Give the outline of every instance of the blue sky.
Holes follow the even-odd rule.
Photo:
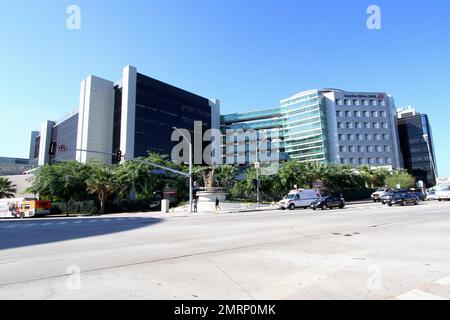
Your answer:
[[[0,2],[0,37],[2,44],[0,51],[0,108],[3,125],[0,129],[0,156],[27,157],[30,131],[47,119],[57,119],[78,106],[80,81],[90,74],[114,80],[120,79],[122,67],[128,64],[136,66],[140,72],[209,98],[220,98],[223,113],[278,106],[280,100],[305,89],[331,87],[354,91],[386,91],[395,97],[397,106],[411,105],[420,111],[428,113],[432,126],[440,176],[450,176],[450,149],[447,141],[450,129],[450,0],[413,1],[399,0],[286,1],[264,0],[180,0],[114,1],[56,0],[30,1],[16,0]],[[366,27],[367,7],[375,3],[381,8],[382,30],[370,30]],[[66,8],[74,3],[81,8],[81,30],[68,30]]]

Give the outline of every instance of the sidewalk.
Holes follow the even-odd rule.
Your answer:
[[[197,214],[201,215],[202,214],[216,214],[239,213],[261,211],[277,210],[279,208],[275,205],[273,206],[266,204],[260,204],[258,209],[257,203],[250,203],[246,204],[242,203],[238,203],[222,202],[220,205],[220,210],[217,211],[213,210],[201,211],[203,210],[198,210]],[[178,207],[173,210],[173,213],[172,210],[168,214],[178,214],[182,213],[189,214],[189,206],[187,205],[185,206]]]

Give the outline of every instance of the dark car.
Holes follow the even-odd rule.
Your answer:
[[[380,199],[383,205],[387,204],[392,200],[393,196],[397,193],[406,193],[409,191],[405,189],[396,189],[385,193]]]
[[[325,196],[327,197],[323,197],[318,200],[314,201],[311,205],[312,210],[316,210],[319,208],[323,210],[330,208],[330,209],[337,208],[343,209],[345,206],[345,199],[339,196]]]
[[[416,193],[410,192],[405,192],[407,193],[401,192],[396,192],[388,202],[387,202],[389,206],[393,206],[394,205],[399,204],[403,206],[410,204],[418,205],[419,203],[419,198]]]

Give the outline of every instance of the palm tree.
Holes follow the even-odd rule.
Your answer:
[[[215,167],[214,174],[214,182],[217,187],[231,189],[232,186],[236,179],[235,174],[235,168],[229,165],[223,165],[216,168]]]
[[[105,202],[109,195],[111,195],[117,188],[115,178],[111,171],[107,168],[101,167],[94,167],[92,176],[87,180],[87,191],[92,194],[97,194],[100,205],[100,214],[103,214],[105,211]]]
[[[10,180],[6,178],[0,177],[0,198],[13,198],[15,193],[17,192],[16,188],[15,187]]]

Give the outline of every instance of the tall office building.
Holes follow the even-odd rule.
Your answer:
[[[402,159],[399,149],[395,106],[393,98],[387,94],[378,92],[372,93],[348,92],[336,89],[322,89],[301,92],[291,97],[280,101],[280,107],[254,112],[250,115],[262,115],[267,118],[251,118],[246,113],[240,114],[227,115],[222,117],[223,126],[228,127],[232,124],[234,128],[241,126],[245,128],[261,128],[262,119],[268,121],[281,130],[281,144],[279,150],[283,151],[283,158],[294,159],[305,162],[323,162],[347,164],[355,166],[365,165],[398,168],[402,167]],[[231,159],[230,153],[227,157],[228,164]]]
[[[38,160],[39,165],[66,160],[75,160],[85,163],[91,161],[99,161],[109,165],[114,157],[110,155],[120,149],[127,158],[134,158],[147,155],[149,151],[170,155],[173,147],[179,142],[170,140],[175,127],[188,130],[193,138],[194,130],[194,122],[199,121],[202,125],[202,132],[212,128],[220,129],[220,102],[216,100],[211,100],[189,92],[141,74],[133,66],[127,66],[123,69],[122,78],[115,82],[94,76],[90,76],[81,82],[79,108],[58,122],[46,121],[42,124],[40,132],[34,141],[35,156]],[[65,144],[68,150],[64,153],[58,151],[55,156],[50,156],[48,152],[51,141],[59,145]],[[194,141],[202,152],[207,144],[200,139]]]
[[[417,112],[412,107],[398,109],[398,127],[400,139],[400,145],[403,155],[405,168],[415,177],[417,181],[422,180],[428,187],[435,186],[438,175],[431,128],[429,120],[427,115]]]

